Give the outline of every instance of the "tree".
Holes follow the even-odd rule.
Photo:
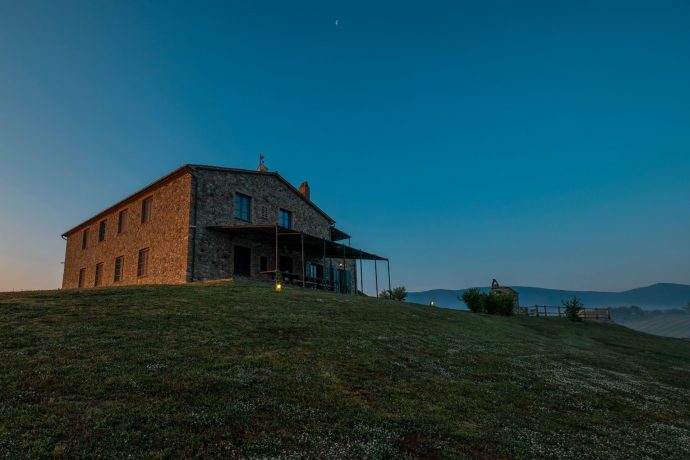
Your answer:
[[[405,301],[407,294],[406,288],[403,286],[393,288],[392,290],[385,290],[381,292],[380,296],[384,298],[389,298],[393,300],[400,301]]]
[[[467,289],[459,299],[462,300],[471,311],[476,313],[480,312],[484,312],[484,305],[482,293],[476,288],[470,288],[472,289]]]
[[[565,314],[568,319],[575,322],[582,321],[582,319],[579,314],[583,307],[583,303],[574,295],[570,300],[566,301],[562,301],[562,303],[565,307]]]

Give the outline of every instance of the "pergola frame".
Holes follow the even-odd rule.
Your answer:
[[[225,233],[238,237],[256,241],[262,241],[268,244],[273,243],[275,250],[275,270],[276,276],[280,273],[279,266],[279,250],[281,242],[294,250],[299,250],[301,257],[301,271],[300,275],[302,287],[306,287],[306,259],[322,258],[325,274],[326,259],[341,259],[344,267],[346,260],[353,260],[355,279],[353,294],[357,293],[357,283],[363,293],[363,260],[374,260],[374,268],[376,297],[379,298],[378,272],[377,261],[387,261],[388,289],[390,295],[391,289],[390,264],[389,259],[372,253],[366,252],[338,242],[317,237],[296,230],[283,228],[278,225],[249,225],[227,225],[209,226],[208,229]],[[360,276],[357,276],[357,258],[360,262]],[[337,231],[339,235],[347,236],[349,241],[349,236],[343,232]]]

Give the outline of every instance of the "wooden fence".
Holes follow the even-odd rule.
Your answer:
[[[531,307],[518,307],[518,315],[538,317],[566,317],[566,309],[562,306],[535,306]],[[597,320],[611,320],[610,308],[582,308],[579,315],[582,319]]]

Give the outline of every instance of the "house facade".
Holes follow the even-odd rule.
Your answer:
[[[197,165],[185,165],[62,234],[66,242],[63,281],[63,289],[140,284],[176,284],[196,281],[243,277],[271,280],[278,278],[289,283],[341,292],[356,292],[358,284],[357,261],[387,259],[343,244],[350,236],[336,228],[334,220],[312,202],[309,185],[305,182],[297,189],[276,172],[268,171],[262,160],[257,170],[249,170]]]

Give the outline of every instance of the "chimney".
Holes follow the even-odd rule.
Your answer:
[[[259,155],[260,162],[257,168],[256,167],[256,171],[263,172],[268,172],[268,168],[266,167],[264,162],[265,158],[266,157],[262,154]]]
[[[307,181],[305,181],[299,186],[299,190],[302,195],[308,200],[306,201],[310,201],[310,189],[309,185]]]

